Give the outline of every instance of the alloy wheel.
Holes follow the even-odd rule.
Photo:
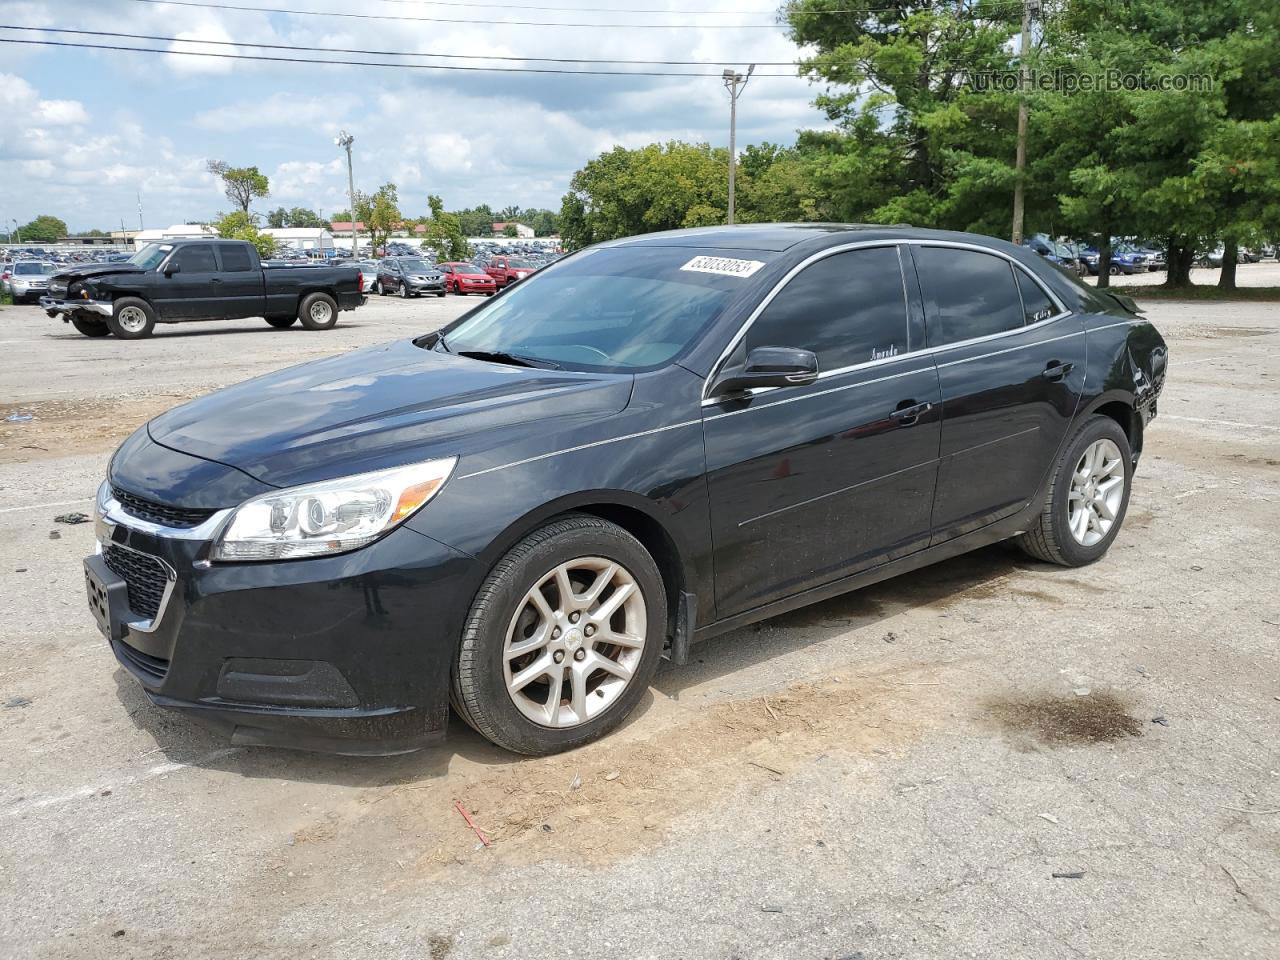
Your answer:
[[[1076,541],[1086,547],[1095,545],[1106,537],[1114,525],[1124,497],[1125,471],[1122,455],[1117,445],[1110,439],[1102,438],[1089,445],[1084,451],[1073,472],[1067,506],[1069,530]]]
[[[129,333],[138,333],[145,329],[147,321],[146,313],[140,308],[133,306],[127,306],[120,311],[116,318],[119,327]]]
[[[617,562],[599,557],[584,557],[565,562],[543,575],[527,592],[513,616],[507,630],[502,656],[505,686],[513,702],[525,717],[542,726],[565,730],[586,723],[608,710],[627,688],[640,663],[647,637],[647,615],[643,593],[633,574]]]
[[[319,299],[310,306],[309,313],[311,319],[316,323],[323,324],[328,322],[332,313],[330,305],[322,299]]]

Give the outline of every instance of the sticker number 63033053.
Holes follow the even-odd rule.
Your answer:
[[[762,261],[727,258],[711,256],[697,256],[692,259],[682,266],[680,270],[744,278],[749,277],[765,265]]]

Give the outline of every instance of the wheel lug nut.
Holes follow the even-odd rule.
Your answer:
[[[569,617],[570,622],[576,624],[580,619],[580,613],[576,612],[571,613]]]
[[[564,655],[563,651],[556,651],[553,655],[553,659],[555,663],[560,664],[564,659]]]
[[[558,639],[561,635],[561,631],[559,627],[553,628],[552,635],[552,639]]]
[[[586,655],[586,651],[580,647],[574,654],[574,659],[578,661],[584,660]]]
[[[594,625],[587,625],[584,630],[585,637],[591,637],[596,633]]]

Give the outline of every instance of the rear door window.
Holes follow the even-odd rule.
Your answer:
[[[942,247],[919,246],[913,249],[926,305],[929,345],[934,347],[1017,329],[1025,324],[1023,304],[1014,275],[1015,269],[1009,261],[997,256],[977,251]]]
[[[252,269],[252,262],[246,247],[232,244],[220,246],[219,250],[222,260],[223,270],[227,272],[244,272]]]
[[[1050,318],[1059,312],[1056,305],[1042,288],[1022,270],[1014,270],[1022,300],[1025,322],[1029,324],[1036,323]]]
[[[894,245],[839,253],[825,258],[804,269],[783,288],[748,329],[745,340],[747,351],[762,346],[786,346],[810,350],[818,356],[819,371],[829,371],[902,354],[909,351],[907,305],[898,249]]]
[[[217,267],[212,246],[207,244],[198,244],[181,248],[175,255],[173,262],[185,273],[208,273],[217,272]]]

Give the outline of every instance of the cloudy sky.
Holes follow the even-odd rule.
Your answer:
[[[0,219],[24,222],[44,212],[64,218],[73,230],[138,226],[137,193],[147,227],[207,218],[229,206],[204,165],[209,158],[258,167],[270,176],[272,195],[258,207],[307,206],[327,213],[347,206],[345,161],[332,139],[340,128],[354,134],[356,188],[370,190],[388,180],[398,183],[404,212],[425,215],[427,193],[440,193],[449,209],[479,204],[558,207],[570,177],[585,161],[616,144],[630,147],[672,138],[727,144],[728,96],[716,77],[564,76],[275,63],[0,43]],[[515,66],[558,67],[545,62],[374,57],[327,53],[326,48],[520,57],[698,61],[699,66],[597,68],[718,72],[731,63],[793,62],[799,53],[776,24],[772,0],[515,0],[510,4],[403,0],[222,0],[224,9],[208,6],[216,0],[0,0],[0,24],[176,37],[180,42],[0,30],[0,38],[35,39],[276,56]],[[825,125],[810,103],[817,90],[785,66],[761,66],[751,82],[739,104],[739,144],[764,140],[791,144],[798,129]],[[499,25],[498,20],[580,22],[595,27]],[[360,16],[331,16],[260,12],[263,7]],[[245,43],[293,45],[310,52],[253,49]]]

